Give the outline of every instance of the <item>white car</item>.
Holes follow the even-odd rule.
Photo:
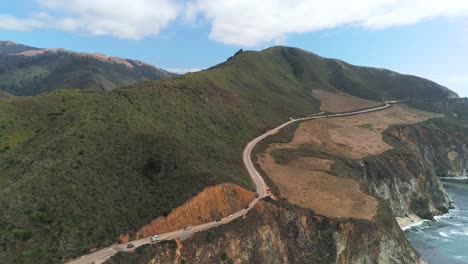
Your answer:
[[[190,226],[186,226],[184,229],[184,231],[187,231],[192,229],[193,228],[189,225]]]
[[[231,214],[226,217],[229,218],[233,217],[233,215]]]
[[[151,238],[151,242],[154,243],[159,241],[160,239],[158,235],[153,235]]]

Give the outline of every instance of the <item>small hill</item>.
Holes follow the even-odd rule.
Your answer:
[[[62,49],[39,49],[4,40],[0,45],[0,90],[4,91],[16,96],[31,95],[52,91],[58,89],[71,89],[69,88],[109,91],[119,87],[130,85],[138,81],[147,80],[157,80],[175,75],[166,71],[140,61],[111,57],[101,54],[75,52]]]
[[[323,58],[302,50],[284,47],[276,47],[259,52],[241,52],[227,61],[208,70],[160,80],[139,82],[131,86],[107,92],[83,90],[60,90],[35,96],[3,98],[0,102],[0,226],[0,258],[7,263],[57,263],[79,256],[95,247],[100,248],[117,242],[120,234],[128,233],[132,235],[156,218],[169,215],[173,209],[183,204],[208,186],[228,182],[253,189],[242,162],[242,151],[246,143],[263,131],[293,117],[320,112],[320,102],[312,94],[312,89],[340,90],[365,98],[440,98],[450,96],[443,87],[424,79],[354,66]],[[95,76],[94,72],[107,72],[95,65],[110,65],[116,69],[129,69],[128,63],[137,68],[130,60],[116,61],[57,50],[41,50],[14,55],[38,65],[50,59],[50,63],[60,61],[65,69],[73,69],[78,61],[83,65],[76,70],[55,75],[57,82],[72,82],[76,76]],[[46,90],[53,90],[41,79],[39,86]],[[84,74],[82,70],[91,64],[93,70]],[[27,62],[20,69],[32,69]],[[400,86],[391,83],[395,77]],[[28,71],[20,70],[21,74],[29,75]],[[33,69],[50,69],[45,66]]]

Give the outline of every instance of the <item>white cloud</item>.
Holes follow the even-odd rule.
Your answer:
[[[175,20],[181,12],[183,6],[178,1],[168,0],[92,0],[38,0],[41,9],[46,15],[20,19],[12,16],[4,15],[0,15],[0,28],[12,30],[30,30],[38,28],[53,28],[68,31],[74,31],[83,32],[94,35],[109,35],[121,38],[132,39],[140,39],[145,37],[158,35],[162,29],[166,28],[171,21]]]
[[[44,27],[48,18],[48,16],[44,14],[39,14],[27,19],[20,19],[10,15],[1,15],[0,13],[0,29],[9,30],[26,31],[38,28]]]
[[[190,72],[197,72],[203,70],[200,68],[187,68],[189,69],[185,68],[171,68],[169,69],[165,69],[168,71],[173,73],[182,74]]]
[[[304,33],[346,25],[351,25],[369,28],[381,28],[416,23],[426,19],[441,17],[453,17],[468,16],[468,1],[464,0],[358,0],[351,1],[343,0],[288,0],[259,0],[255,1],[249,0],[193,0],[189,5],[187,17],[192,18],[200,16],[212,22],[212,28],[210,34],[211,39],[228,44],[247,46],[252,46],[279,41],[292,33]]]
[[[54,28],[62,30],[83,32],[94,35],[108,35],[130,39],[139,39],[151,36],[156,36],[172,22],[180,18],[190,21],[206,21],[211,24],[210,38],[223,43],[244,46],[255,46],[281,43],[291,34],[298,34],[347,25],[375,29],[416,23],[424,20],[441,17],[468,17],[468,0],[325,0],[163,0],[36,0],[42,13],[28,18],[19,18],[8,15],[0,15],[0,28],[14,30],[30,30],[38,28]]]

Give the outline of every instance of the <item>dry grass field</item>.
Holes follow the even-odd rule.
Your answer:
[[[282,196],[292,203],[315,210],[319,214],[332,217],[349,217],[373,220],[378,203],[375,198],[361,191],[359,183],[353,180],[335,176],[329,173],[330,167],[335,161],[310,157],[301,157],[284,164],[277,164],[270,154],[275,150],[286,149],[296,149],[304,145],[332,154],[339,155],[354,159],[361,159],[368,156],[381,154],[392,147],[382,140],[382,132],[390,126],[398,124],[411,124],[421,122],[438,115],[413,109],[405,106],[398,105],[386,110],[353,116],[315,120],[304,122],[297,129],[291,142],[283,144],[271,144],[263,154],[259,155],[258,162],[262,168],[276,184]]]

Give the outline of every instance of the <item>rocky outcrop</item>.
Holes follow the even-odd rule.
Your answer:
[[[380,155],[369,157],[360,162],[362,173],[356,173],[361,175],[367,191],[388,201],[393,213],[396,217],[404,217],[414,214],[426,219],[433,219],[433,216],[447,213],[451,205],[450,199],[439,181],[438,177],[461,175],[465,174],[468,160],[467,137],[454,131],[445,131],[428,123],[414,125],[403,125],[391,127],[383,134],[387,143],[391,144],[394,148]]]
[[[397,150],[391,150],[384,154],[366,159],[362,163],[364,179],[369,192],[387,201],[395,217],[405,217],[409,215],[414,214],[426,219],[432,219],[434,215],[446,213],[450,207],[450,201],[448,196],[429,163],[424,161],[419,157],[417,152],[405,152]]]
[[[388,129],[385,134],[386,141],[393,145],[393,149],[381,155],[365,159],[363,163],[365,181],[370,192],[388,201],[395,216],[403,217],[411,214],[415,214],[423,218],[432,219],[434,215],[446,213],[451,206],[449,198],[437,177],[466,175],[468,164],[468,136],[453,129],[444,129],[429,123],[425,124],[397,126]]]
[[[245,219],[239,219],[218,228],[199,233],[190,238],[179,243],[173,242],[166,242],[152,246],[147,246],[130,254],[118,254],[106,263],[260,263],[400,263],[422,263],[421,259],[408,243],[390,212],[383,205],[379,210],[379,216],[375,221],[353,220],[337,220],[323,217],[316,215],[311,211],[292,206],[283,201],[277,202],[270,200],[260,202],[248,214]]]
[[[432,167],[434,171],[439,177],[456,176],[467,176],[468,164],[468,135],[463,133],[434,126],[422,125],[415,126],[395,127],[390,133],[396,137],[400,138],[412,149],[418,152],[423,159]]]

